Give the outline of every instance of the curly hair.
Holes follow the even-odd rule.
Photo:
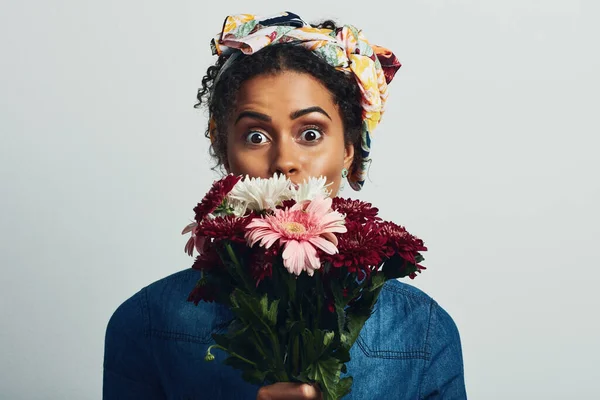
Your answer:
[[[243,82],[260,75],[274,74],[285,71],[290,71],[310,74],[321,82],[330,92],[334,102],[339,109],[344,128],[345,143],[355,145],[354,157],[350,172],[361,162],[361,141],[362,119],[361,92],[353,75],[337,70],[311,51],[301,46],[288,43],[268,46],[249,56],[239,57],[218,75],[229,56],[222,54],[213,65],[208,68],[202,80],[202,88],[198,90],[196,108],[204,105],[214,119],[217,129],[213,133],[213,140],[209,152],[216,162],[216,167],[222,167],[226,161],[227,147],[227,132],[218,128],[226,125],[231,113],[235,108],[237,94]],[[318,24],[311,24],[315,28],[337,29],[334,21],[328,20]],[[210,125],[205,132],[205,137],[210,138]]]

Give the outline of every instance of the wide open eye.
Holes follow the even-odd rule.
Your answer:
[[[267,136],[263,133],[259,131],[250,131],[246,136],[246,142],[250,144],[262,144],[267,142],[268,140]]]
[[[311,128],[306,129],[301,133],[301,137],[303,141],[310,142],[314,142],[320,140],[323,135],[323,134],[320,129],[319,129],[315,127],[311,127]]]

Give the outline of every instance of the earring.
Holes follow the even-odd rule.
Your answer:
[[[348,170],[345,168],[343,168],[341,172],[342,179],[347,178],[348,174]],[[342,181],[338,190],[338,194],[345,189],[345,181]]]

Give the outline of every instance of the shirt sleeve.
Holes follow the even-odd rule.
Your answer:
[[[132,399],[157,400],[166,398],[161,387],[153,355],[149,329],[149,323],[147,309],[143,300],[145,292],[142,290],[122,304],[115,312],[110,319],[106,330],[104,356],[103,389],[103,400],[121,399],[125,400]]]
[[[419,399],[445,399],[467,399],[464,379],[464,373],[462,351],[459,333],[455,323],[446,311],[439,306],[436,302],[432,302],[427,340],[427,344],[432,353],[425,367],[419,391]]]

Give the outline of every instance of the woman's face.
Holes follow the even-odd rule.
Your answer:
[[[349,169],[353,159],[354,149],[352,144],[345,145],[343,123],[337,107],[334,103],[330,92],[312,75],[302,73],[285,71],[274,75],[260,75],[243,83],[238,93],[236,106],[228,123],[227,160],[225,166],[228,172],[238,175],[248,175],[252,177],[269,178],[275,173],[285,174],[293,183],[301,183],[309,177],[326,176],[332,196],[337,195],[342,178],[341,174],[343,168]]]

